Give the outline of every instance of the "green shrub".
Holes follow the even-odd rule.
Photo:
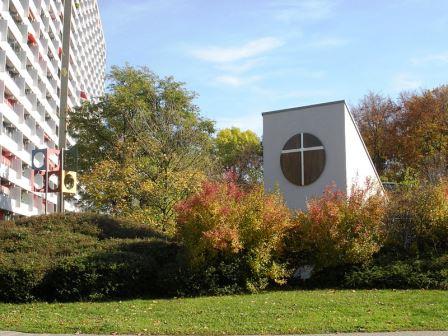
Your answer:
[[[8,301],[23,302],[35,300],[62,301],[154,296],[164,294],[164,289],[159,281],[158,272],[161,266],[175,260],[178,249],[177,245],[151,231],[146,226],[92,214],[66,214],[35,217],[21,219],[14,222],[5,222],[0,224],[0,301]]]
[[[416,265],[413,265],[401,262],[397,262],[390,265],[382,266],[375,266],[358,270],[348,274],[345,278],[345,285],[350,288],[395,288],[399,289],[414,288],[433,288],[437,286],[432,281],[430,275],[426,273],[422,273],[420,268]]]
[[[41,267],[37,266],[32,267],[26,265],[26,258],[21,262],[23,263],[16,264],[17,260],[5,262],[3,257],[0,263],[0,302],[26,302],[34,300],[37,298],[35,291],[42,281],[45,272]]]
[[[354,288],[384,288],[407,289],[448,289],[448,254],[437,258],[418,260],[420,259],[401,261],[396,261],[383,265],[375,264],[354,270],[347,273],[343,282],[343,287]]]
[[[48,300],[67,301],[79,300],[121,298],[146,296],[155,294],[153,288],[157,280],[157,263],[152,259],[138,254],[120,251],[116,252],[105,252],[85,257],[66,258],[47,273],[41,284],[42,292],[42,296]]]
[[[186,276],[190,284],[190,290],[194,292],[219,293],[245,290],[254,291],[265,288],[271,283],[283,283],[286,278],[286,270],[275,261],[280,248],[284,231],[289,224],[290,214],[280,197],[275,194],[265,194],[261,186],[245,190],[232,181],[225,182],[208,182],[204,184],[202,190],[177,206],[178,238],[185,248],[186,263],[189,269]]]

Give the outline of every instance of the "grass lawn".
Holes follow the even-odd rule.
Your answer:
[[[67,333],[93,333],[198,334],[259,334],[370,331],[423,330],[448,330],[448,292],[419,290],[399,291],[384,290],[372,291],[344,291],[322,290],[320,291],[292,291],[270,292],[254,295],[248,295],[161,300],[138,300],[113,302],[56,304],[38,303],[18,305],[12,304],[0,304],[0,330],[9,330],[27,332]]]

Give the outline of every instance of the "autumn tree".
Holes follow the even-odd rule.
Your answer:
[[[353,109],[358,125],[378,172],[385,178],[400,181],[409,177],[422,179],[427,181],[434,182],[447,175],[448,171],[448,86],[442,86],[431,90],[424,90],[419,92],[401,93],[396,101],[378,94],[370,93],[362,99],[360,103]]]
[[[390,140],[394,137],[396,131],[395,126],[395,121],[396,115],[399,109],[398,105],[389,98],[376,93],[371,92],[362,98],[358,105],[353,108],[354,116],[367,147],[368,147],[373,163],[381,176],[385,171],[388,163],[391,164],[396,158],[396,154],[394,148],[394,142]]]
[[[219,130],[215,140],[215,152],[223,168],[236,174],[237,180],[239,183],[246,184],[252,184],[261,182],[262,176],[262,150],[261,139],[253,132],[249,130],[243,131],[236,127]]]
[[[213,122],[200,116],[198,107],[194,104],[195,94],[185,88],[184,84],[176,81],[172,77],[160,78],[145,68],[126,67],[114,67],[108,76],[109,84],[107,94],[98,101],[85,104],[74,114],[70,121],[70,133],[76,139],[80,158],[81,181],[83,185],[83,203],[89,209],[124,217],[130,217],[150,224],[164,232],[173,233],[174,205],[200,186],[208,170],[213,166],[210,159],[214,129]]]
[[[442,86],[431,90],[424,90],[420,93],[404,94],[400,95],[401,108],[396,123],[399,135],[396,144],[397,156],[404,166],[410,167],[418,171],[423,178],[431,182],[435,182],[447,174],[448,163],[447,159],[448,151],[448,86]]]

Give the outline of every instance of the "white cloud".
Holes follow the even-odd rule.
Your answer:
[[[414,65],[429,64],[429,63],[448,64],[448,52],[443,52],[441,53],[437,53],[429,54],[423,57],[411,59],[411,63]]]
[[[422,86],[422,82],[421,81],[414,78],[410,75],[409,74],[401,73],[402,74],[398,74],[393,78],[392,83],[394,90],[398,91],[407,90],[413,90],[417,89]]]
[[[265,62],[265,58],[259,56],[283,45],[283,41],[277,38],[271,37],[265,37],[250,41],[240,46],[224,47],[212,46],[195,49],[190,52],[193,56],[201,60],[209,62],[213,64],[214,68],[220,72],[214,78],[212,83],[226,86],[237,87],[246,86],[261,80],[263,78],[256,74],[249,74]]]
[[[223,47],[211,46],[197,49],[192,51],[191,54],[196,58],[210,62],[217,63],[227,63],[249,58],[259,55],[282,46],[284,42],[278,38],[270,37],[265,37],[251,41],[243,45],[234,47]]]
[[[224,71],[238,74],[246,72],[251,70],[262,64],[262,59],[258,58],[259,59],[251,59],[241,62],[236,62],[220,64],[218,66],[219,69]]]
[[[249,77],[230,75],[220,75],[215,78],[215,82],[219,84],[223,84],[235,87],[239,87],[243,85],[247,85],[255,82],[261,80],[261,76],[249,76]]]
[[[271,3],[271,7],[274,8],[274,18],[285,23],[290,23],[300,21],[315,21],[322,20],[331,16],[333,11],[334,5],[333,1],[325,0],[276,0]]]

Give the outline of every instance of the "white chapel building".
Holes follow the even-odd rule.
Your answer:
[[[266,190],[274,190],[278,188],[290,208],[305,210],[307,202],[310,198],[322,195],[326,187],[335,184],[338,189],[349,193],[354,183],[363,186],[368,179],[381,189],[381,182],[354,120],[345,102],[345,100],[274,111],[263,113],[263,134],[264,182]]]

